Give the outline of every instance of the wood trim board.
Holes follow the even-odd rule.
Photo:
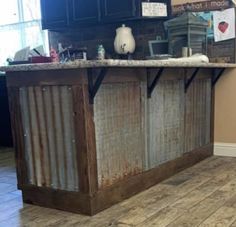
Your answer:
[[[111,186],[100,190],[89,195],[90,194],[79,192],[70,192],[58,190],[54,190],[50,188],[38,187],[28,185],[22,186],[23,198],[24,202],[41,206],[79,213],[90,215],[94,215],[99,212],[111,206],[116,203],[128,198],[158,183],[183,170],[213,155],[213,144],[209,145],[184,154],[183,156],[163,164],[155,168],[132,177],[130,177]]]

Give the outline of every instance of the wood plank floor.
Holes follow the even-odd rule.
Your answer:
[[[161,227],[192,227],[196,226],[205,227],[215,226],[220,227],[236,227],[236,158],[218,157],[212,157],[198,164],[151,188],[100,213],[93,217],[86,216],[50,209],[30,205],[22,203],[20,191],[17,191],[13,154],[11,150],[2,148],[0,151],[0,227],[4,227],[27,226],[31,227],[58,226],[107,227],[129,227],[133,226],[144,227],[154,226]]]

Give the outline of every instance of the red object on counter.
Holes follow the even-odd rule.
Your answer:
[[[31,57],[30,60],[31,63],[47,63],[52,62],[52,61],[51,57],[39,56],[33,56],[35,57]]]
[[[51,46],[50,53],[51,61],[54,62],[59,62],[59,56],[56,50],[52,47]]]

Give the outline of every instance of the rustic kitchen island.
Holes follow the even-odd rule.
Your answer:
[[[149,60],[143,61],[105,60],[103,61],[80,61],[62,64],[58,63],[23,65],[18,65],[0,68],[1,71],[6,71],[11,117],[16,155],[18,186],[22,191],[24,202],[43,206],[92,215],[159,182],[184,169],[208,157],[213,154],[214,98],[214,86],[226,68],[235,68],[236,64],[222,64],[200,63]]]

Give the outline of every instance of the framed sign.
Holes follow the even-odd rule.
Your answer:
[[[145,17],[167,17],[168,15],[168,13],[167,4],[162,2],[142,2],[142,16]]]

